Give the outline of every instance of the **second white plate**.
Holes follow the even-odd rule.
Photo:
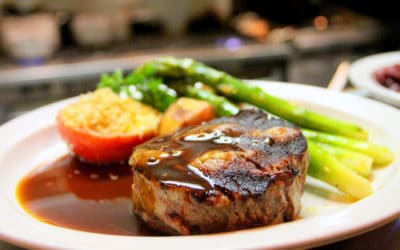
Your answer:
[[[400,63],[400,51],[389,52],[376,54],[364,57],[352,63],[349,74],[349,79],[352,84],[359,88],[367,90],[373,98],[381,101],[395,106],[400,107],[400,93],[395,92],[386,88],[381,85],[375,80],[373,76],[373,72],[388,66],[392,66],[397,63]]]

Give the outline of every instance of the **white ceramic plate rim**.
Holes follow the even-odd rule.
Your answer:
[[[30,216],[20,207],[16,198],[15,188],[19,180],[31,170],[24,166],[18,166],[14,169],[10,169],[5,161],[10,150],[34,132],[43,129],[54,126],[54,116],[59,109],[72,100],[65,100],[36,110],[13,120],[0,127],[0,137],[3,141],[0,146],[0,226],[0,238],[23,247],[47,249],[59,248],[78,249],[196,249],[214,248],[235,249],[253,249],[306,248],[340,240],[371,230],[400,216],[400,195],[399,152],[395,151],[396,161],[384,171],[390,171],[388,181],[383,187],[379,187],[373,195],[355,203],[350,204],[339,210],[269,227],[264,227],[227,233],[196,236],[147,237],[113,236],[79,231],[53,226],[38,221]],[[347,94],[332,92],[319,88],[297,84],[270,82],[255,82],[274,95],[281,96],[296,101],[301,101],[316,107],[324,112],[330,112],[334,116],[339,115],[333,111],[338,110],[349,119],[368,121],[367,128],[377,129],[377,139],[381,130],[386,133],[395,133],[385,137],[386,143],[390,149],[400,148],[400,136],[397,130],[400,126],[400,112],[395,108],[367,99]]]
[[[400,51],[394,51],[392,52],[388,52],[376,54],[364,57],[357,60],[351,65],[349,73],[349,79],[351,83],[357,87],[368,90],[367,91],[374,97],[382,101],[396,106],[400,106],[400,94],[390,90],[382,86],[374,79],[372,75],[374,71],[382,68],[387,66],[391,66],[397,63],[400,63]]]

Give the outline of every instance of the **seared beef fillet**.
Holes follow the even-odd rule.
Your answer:
[[[168,136],[156,138],[136,148],[130,160],[133,170],[132,202],[134,211],[149,225],[168,234],[193,234],[226,231],[276,223],[292,220],[298,215],[301,207],[300,201],[308,163],[307,143],[300,129],[283,120],[272,117],[261,111],[243,110],[237,116],[216,119],[202,125],[184,129]]]

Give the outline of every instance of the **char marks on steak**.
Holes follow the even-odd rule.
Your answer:
[[[151,227],[169,234],[194,234],[227,231],[294,220],[298,215],[301,207],[300,199],[303,191],[308,162],[307,143],[299,128],[281,119],[273,117],[260,110],[243,110],[235,116],[215,119],[201,125],[183,129],[167,136],[155,138],[136,148],[130,160],[133,171],[132,202],[134,211]]]

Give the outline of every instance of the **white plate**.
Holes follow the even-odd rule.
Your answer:
[[[216,248],[237,249],[270,248],[274,249],[291,247],[304,248],[325,244],[347,238],[371,230],[400,216],[400,172],[399,168],[400,150],[400,112],[392,107],[368,99],[341,93],[332,93],[320,88],[295,84],[288,84],[272,82],[259,82],[269,92],[325,113],[361,124],[370,131],[372,140],[389,147],[395,153],[396,161],[388,167],[374,171],[374,194],[356,203],[347,203],[343,200],[327,199],[316,194],[317,189],[309,187],[320,184],[309,177],[305,193],[302,200],[303,208],[301,218],[292,222],[271,226],[220,234],[194,236],[148,237],[116,236],[78,231],[54,226],[38,221],[25,212],[18,203],[16,196],[16,184],[32,169],[44,162],[53,160],[66,152],[67,149],[59,137],[55,127],[55,113],[71,100],[62,101],[36,110],[7,123],[0,128],[0,174],[0,238],[21,246],[32,248],[123,249],[195,249]]]
[[[390,90],[384,87],[377,82],[372,75],[374,71],[381,69],[388,66],[392,66],[397,63],[400,63],[400,51],[396,51],[392,52],[389,52],[371,55],[360,59],[352,63],[349,73],[349,79],[352,84],[357,87],[362,89],[366,89],[370,93],[372,97],[384,102],[390,104],[400,107],[400,94]]]

